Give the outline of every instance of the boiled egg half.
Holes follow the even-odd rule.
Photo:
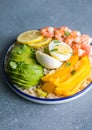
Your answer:
[[[61,62],[56,59],[52,57],[47,54],[44,53],[40,51],[36,51],[36,58],[39,63],[46,68],[50,69],[54,69],[59,67],[64,63],[62,62]]]
[[[53,40],[49,45],[49,51],[52,57],[53,57],[59,60],[60,61],[68,61],[66,60],[70,59],[71,56],[73,52],[72,48],[70,46],[63,42],[61,42],[57,40]]]

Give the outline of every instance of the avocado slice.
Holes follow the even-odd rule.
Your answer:
[[[13,49],[12,48],[11,52],[9,52],[7,64],[6,69],[8,75],[13,83],[25,88],[29,88],[33,86],[35,86],[39,83],[40,79],[43,75],[43,67],[41,65],[40,66],[36,60],[35,55],[35,51],[32,50],[29,46],[25,45],[17,44],[19,45],[15,45]]]

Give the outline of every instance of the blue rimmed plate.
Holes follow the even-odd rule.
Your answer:
[[[21,90],[15,85],[12,83],[7,74],[5,70],[5,63],[7,55],[9,51],[13,45],[15,41],[13,43],[7,47],[4,53],[2,65],[3,65],[3,72],[5,80],[12,90],[22,97],[29,100],[37,103],[48,104],[56,104],[68,102],[73,100],[81,96],[91,89],[92,87],[92,83],[91,83],[85,88],[79,92],[75,94],[72,96],[70,96],[62,98],[56,98],[52,99],[40,98],[32,96],[26,93],[25,93]]]

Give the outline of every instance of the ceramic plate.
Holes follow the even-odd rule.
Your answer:
[[[5,80],[12,90],[22,97],[29,100],[37,103],[48,104],[56,104],[68,102],[73,100],[81,96],[91,89],[92,87],[92,83],[91,83],[85,88],[79,92],[73,95],[74,96],[70,96],[63,98],[48,99],[35,97],[25,93],[19,89],[18,88],[17,86],[12,83],[7,74],[5,70],[5,61],[8,53],[12,46],[14,42],[12,44],[7,47],[4,53],[3,60],[3,72]]]

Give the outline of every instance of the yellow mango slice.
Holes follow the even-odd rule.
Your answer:
[[[42,86],[42,90],[43,90],[49,94],[49,93],[53,93],[54,90],[56,86],[49,82],[48,82],[44,83],[44,85]]]
[[[58,83],[56,88],[55,89],[55,93],[58,95],[60,95],[64,92],[62,91],[66,91],[73,88],[81,82],[85,77],[85,76],[89,76],[90,74],[90,65],[89,60],[87,56],[86,56],[82,58],[81,61],[81,67],[80,65],[79,69],[77,69],[76,73],[69,78],[63,82],[62,83]]]
[[[48,81],[55,84],[55,83],[60,82],[65,80],[69,75],[68,75],[74,65],[75,63],[76,65],[76,61],[77,62],[79,58],[78,55],[73,55],[69,60],[60,67],[53,73],[48,74],[42,77],[41,79],[46,82],[47,81]]]
[[[64,91],[62,92],[64,96],[70,96],[78,92],[80,88],[81,88],[83,84],[89,77],[90,76],[86,76],[80,83],[71,90]]]
[[[41,80],[45,82],[48,81],[49,81],[50,77],[53,76],[53,75],[55,71],[54,70],[52,71],[46,75],[42,77],[41,76]]]

